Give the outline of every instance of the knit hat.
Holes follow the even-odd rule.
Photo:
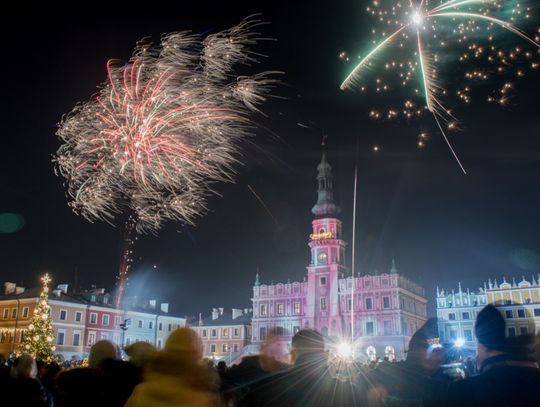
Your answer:
[[[475,334],[479,343],[492,350],[506,351],[508,344],[505,335],[505,321],[500,313],[494,305],[487,305],[478,313],[475,325]]]
[[[185,327],[177,329],[170,334],[165,344],[164,351],[165,353],[189,356],[194,359],[200,359],[202,356],[202,344],[200,338],[194,330]]]

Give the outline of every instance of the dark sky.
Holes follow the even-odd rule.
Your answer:
[[[350,242],[354,166],[357,162],[359,174],[357,227],[359,272],[388,271],[393,255],[401,273],[424,286],[431,302],[437,285],[453,288],[460,280],[465,287],[477,288],[488,277],[520,278],[540,271],[540,187],[540,124],[538,98],[540,83],[538,71],[517,83],[517,93],[507,109],[478,103],[455,111],[463,121],[462,130],[450,136],[469,173],[463,176],[429,117],[415,122],[376,123],[369,120],[370,101],[359,94],[339,92],[339,84],[349,68],[337,56],[343,50],[359,53],[369,31],[362,1],[338,1],[252,2],[249,6],[232,0],[219,6],[210,1],[166,3],[154,0],[139,8],[122,3],[123,9],[92,3],[91,7],[21,9],[5,17],[9,24],[2,25],[3,84],[0,177],[0,212],[19,213],[26,225],[16,233],[0,234],[0,280],[35,285],[40,272],[51,271],[56,283],[72,282],[77,269],[80,284],[113,287],[119,259],[120,231],[103,223],[90,223],[70,212],[60,178],[55,176],[51,159],[59,144],[55,134],[59,120],[76,102],[87,100],[105,78],[105,64],[108,58],[129,59],[134,44],[146,35],[157,40],[162,32],[191,29],[198,33],[213,32],[232,26],[246,16],[259,11],[268,23],[262,34],[278,41],[265,42],[256,49],[268,55],[257,69],[285,71],[276,98],[266,105],[267,118],[254,117],[264,127],[244,147],[236,184],[217,186],[221,196],[210,199],[210,213],[199,219],[196,228],[170,224],[157,236],[142,236],[136,247],[136,268],[132,289],[170,301],[176,314],[207,313],[211,307],[248,307],[256,269],[264,282],[303,279],[309,258],[308,239],[312,217],[310,210],[316,199],[316,166],[320,158],[321,134],[328,134],[328,157],[334,168],[337,201],[342,205],[345,239]],[[416,137],[423,128],[433,133],[426,149],[416,149]],[[274,222],[247,186],[258,192],[274,216]],[[374,144],[382,146],[378,153],[371,151]],[[310,124],[311,130],[300,127],[298,123]]]

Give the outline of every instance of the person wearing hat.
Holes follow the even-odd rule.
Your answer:
[[[368,373],[366,380],[369,385],[366,404],[370,407],[395,406],[438,406],[439,398],[443,395],[447,380],[441,375],[436,375],[444,356],[437,351],[433,352],[432,340],[438,337],[437,318],[431,318],[421,327],[416,331],[409,342],[406,361],[393,364],[381,364],[374,370]]]
[[[155,353],[151,361],[147,363],[145,371],[145,381],[137,386],[124,407],[181,407],[185,406],[216,407],[220,405],[218,394],[218,378],[208,367],[203,364],[202,355],[202,344],[196,332],[188,328],[179,328],[171,333],[165,344],[164,349]]]
[[[475,333],[477,340],[477,363],[480,375],[453,383],[449,388],[447,400],[448,405],[471,406],[489,406],[493,407],[514,405],[519,406],[536,406],[540,404],[540,369],[537,363],[529,357],[529,351],[528,346],[531,341],[531,337],[527,335],[511,338],[505,336],[505,321],[497,308],[492,305],[487,305],[478,314],[475,325]]]

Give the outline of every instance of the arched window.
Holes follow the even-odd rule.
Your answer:
[[[372,346],[368,346],[366,350],[366,353],[369,361],[376,361],[377,357],[376,353],[376,349]]]
[[[324,337],[326,337],[328,336],[328,329],[325,325],[323,328],[322,326],[321,333]]]
[[[395,356],[395,350],[393,346],[386,346],[385,349],[385,357],[390,361],[394,361],[396,357]]]
[[[319,234],[324,234],[326,232],[324,228],[322,228],[319,230]]]

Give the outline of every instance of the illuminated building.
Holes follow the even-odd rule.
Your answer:
[[[476,339],[474,335],[474,322],[479,311],[487,304],[493,304],[499,309],[506,321],[507,336],[514,336],[522,334],[540,334],[540,275],[535,279],[534,275],[529,282],[523,277],[517,284],[514,278],[510,284],[504,277],[502,283],[498,284],[497,280],[492,281],[491,279],[476,291],[472,292],[468,289],[464,292],[458,283],[458,291],[447,292],[437,289],[437,315],[439,323],[439,334],[442,342],[452,342],[460,339],[464,339],[464,347],[472,349],[476,348]]]
[[[114,298],[102,289],[94,289],[77,293],[69,293],[67,284],[62,284],[50,292],[49,299],[53,329],[55,336],[56,355],[65,360],[80,359],[87,356],[91,346],[97,341],[107,339],[120,346],[139,341],[145,341],[161,348],[172,330],[185,325],[185,318],[176,317],[168,314],[168,304],[163,303],[157,308],[155,299],[141,306],[134,303],[122,311],[115,308]],[[6,356],[18,349],[25,331],[27,328],[39,298],[39,288],[25,289],[7,281],[4,285],[4,293],[0,297],[0,354]]]
[[[312,211],[315,216],[308,244],[311,252],[311,260],[307,268],[307,274],[303,281],[272,284],[262,284],[258,273],[253,289],[252,346],[261,345],[268,335],[274,335],[281,339],[281,354],[288,353],[292,336],[300,329],[316,329],[331,341],[351,337],[351,325],[354,331],[355,354],[364,359],[393,358],[403,359],[411,335],[427,320],[426,305],[423,288],[398,274],[394,261],[388,273],[350,277],[350,271],[346,264],[346,244],[342,235],[342,224],[338,217],[340,212],[339,206],[334,202],[331,167],[323,154],[321,162],[318,166],[318,199]]]
[[[250,309],[237,309],[233,308],[230,313],[226,312],[223,308],[214,308],[211,315],[205,318],[199,317],[199,321],[192,324],[191,328],[198,333],[203,345],[203,353],[204,357],[218,361],[223,359],[228,365],[236,361],[241,357],[245,355],[245,348],[250,343],[251,337],[251,320],[252,314]]]

